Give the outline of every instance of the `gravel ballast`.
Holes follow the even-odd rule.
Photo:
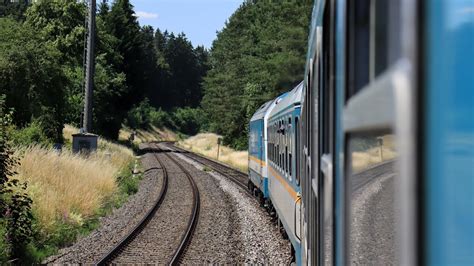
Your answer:
[[[142,262],[140,263],[160,264],[160,265],[169,263],[175,251],[179,245],[182,237],[186,229],[189,218],[191,214],[193,198],[191,186],[188,179],[178,166],[163,154],[158,154],[160,159],[166,167],[168,174],[168,190],[160,207],[147,225],[138,235],[113,262],[119,264],[128,264]]]
[[[215,172],[205,172],[202,165],[180,154],[174,154],[179,158],[199,170],[195,179],[201,194],[201,217],[195,234],[183,260],[184,264],[206,263],[259,264],[290,264],[291,260],[290,249],[290,242],[283,239],[277,227],[271,222],[269,217],[255,199],[249,197],[247,193],[226,178]]]

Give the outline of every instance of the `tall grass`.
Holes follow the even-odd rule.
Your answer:
[[[66,224],[82,226],[85,221],[97,214],[104,205],[108,204],[118,190],[117,177],[121,171],[129,165],[133,158],[133,152],[125,147],[100,139],[98,151],[87,156],[72,153],[69,149],[63,149],[61,152],[35,145],[27,147],[21,147],[17,148],[15,156],[20,159],[20,164],[16,170],[17,174],[16,178],[22,181],[27,181],[29,194],[33,200],[33,211],[37,219],[40,230],[46,234],[54,232],[59,224]],[[71,135],[79,131],[71,126],[66,126],[63,132],[65,140],[71,142]]]
[[[355,172],[359,172],[364,170],[374,165],[396,158],[398,155],[395,148],[395,143],[393,135],[385,135],[381,137],[383,141],[381,146],[377,144],[370,145],[362,150],[354,151],[352,153],[352,170]]]
[[[189,150],[213,159],[217,159],[217,141],[220,136],[212,133],[201,133],[197,135],[178,142],[178,146],[182,147]],[[230,148],[226,146],[221,145],[219,153],[219,161],[223,162],[238,169],[242,171],[247,172],[248,168],[248,151],[237,151]]]
[[[17,178],[22,181],[27,181],[29,185],[28,191],[33,200],[33,210],[40,226],[46,233],[54,231],[58,223],[65,223],[81,226],[85,220],[95,215],[114,194],[117,190],[116,176],[123,167],[130,161],[131,157],[129,153],[112,152],[111,154],[100,152],[92,154],[86,158],[66,150],[60,153],[53,150],[34,146],[17,150],[16,155],[20,159],[20,166],[16,169],[18,173]]]

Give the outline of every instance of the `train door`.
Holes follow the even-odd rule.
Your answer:
[[[415,61],[413,55],[414,25],[410,25],[416,8],[401,8],[412,5],[413,1],[397,0],[360,0],[356,1],[345,1],[346,29],[343,67],[344,83],[337,86],[337,90],[343,97],[342,115],[339,128],[343,135],[338,146],[344,158],[341,175],[343,190],[337,191],[336,202],[343,204],[342,221],[337,221],[337,232],[343,232],[342,237],[337,237],[339,252],[336,257],[337,264],[385,265],[390,264],[414,264],[413,255],[417,253],[413,231],[414,204],[409,204],[415,187],[416,146],[413,142],[415,133],[414,126],[416,122],[414,111],[416,92],[413,85],[413,77]]]
[[[319,167],[319,171],[317,175],[319,195],[318,202],[318,215],[319,219],[318,224],[318,241],[320,244],[318,251],[318,261],[319,265],[333,265],[333,242],[334,229],[333,224],[334,220],[333,203],[334,192],[333,188],[334,180],[333,167],[336,162],[334,142],[335,116],[335,108],[334,65],[334,26],[334,1],[329,1],[325,4],[322,21],[322,38],[320,59],[320,69],[318,85],[319,101],[318,109],[319,119],[319,147],[318,151]]]

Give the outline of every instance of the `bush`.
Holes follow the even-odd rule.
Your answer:
[[[9,259],[9,255],[11,248],[9,244],[6,239],[7,234],[7,230],[5,221],[1,219],[0,220],[0,264],[4,266]]]
[[[161,128],[162,127],[168,127],[173,128],[173,125],[172,118],[168,112],[163,111],[161,108],[157,110],[151,110],[149,114],[149,120],[151,125]]]
[[[52,141],[45,135],[44,130],[39,121],[34,121],[27,126],[21,129],[15,129],[11,130],[11,138],[14,145],[19,146],[27,146],[34,145],[38,144],[48,146],[52,144]]]
[[[128,112],[127,117],[125,123],[127,126],[133,129],[143,128],[147,128],[150,124],[150,113],[154,110],[149,103],[148,99],[144,98],[146,99],[143,101],[137,106],[133,108]]]
[[[190,135],[194,135],[198,133],[201,129],[201,125],[203,125],[205,120],[204,119],[204,113],[202,109],[185,107],[186,108],[179,108],[173,113],[172,120],[176,130],[183,133]]]
[[[14,168],[18,165],[18,161],[14,155],[11,145],[9,131],[11,127],[11,122],[12,112],[6,110],[4,103],[5,96],[0,96],[0,245],[8,247],[9,245],[11,249],[4,249],[0,254],[0,259],[3,260],[3,257],[28,258],[28,250],[27,248],[31,241],[33,234],[33,217],[31,209],[32,201],[26,192],[27,184],[11,178],[15,173]]]

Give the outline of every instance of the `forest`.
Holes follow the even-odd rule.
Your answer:
[[[130,0],[118,0],[111,3],[102,1],[98,8],[97,21],[97,45],[93,108],[93,132],[109,139],[117,139],[119,131],[123,124],[132,128],[145,127],[149,125],[164,126],[191,136],[203,130],[223,134],[225,143],[237,149],[245,149],[247,144],[247,123],[254,111],[264,102],[291,88],[303,78],[309,18],[311,11],[311,1],[245,1],[228,20],[224,28],[219,32],[210,50],[200,46],[194,47],[184,33],[175,34],[148,26],[140,26]],[[35,138],[55,143],[62,143],[62,130],[64,123],[80,127],[83,109],[84,50],[86,27],[86,5],[81,1],[41,1],[29,7],[27,3],[14,3],[4,0],[0,11],[0,95],[6,95],[6,108],[13,109],[13,122],[18,129],[27,132]]]
[[[95,77],[93,107],[93,132],[109,139],[117,139],[119,130],[124,122],[132,127],[144,126],[134,109],[149,105],[153,110],[186,115],[194,115],[194,108],[199,106],[202,95],[201,82],[208,68],[208,52],[203,46],[193,47],[183,32],[177,35],[147,26],[140,27],[130,1],[126,0],[117,0],[110,5],[105,2],[101,3],[98,9]],[[80,126],[83,108],[84,74],[84,56],[86,8],[84,2],[59,1],[41,1],[28,8],[5,1],[8,8],[1,8],[0,31],[0,94],[6,95],[6,108],[13,108],[13,122],[19,130],[35,126],[37,134],[52,142],[62,143],[62,130],[64,124]]]

